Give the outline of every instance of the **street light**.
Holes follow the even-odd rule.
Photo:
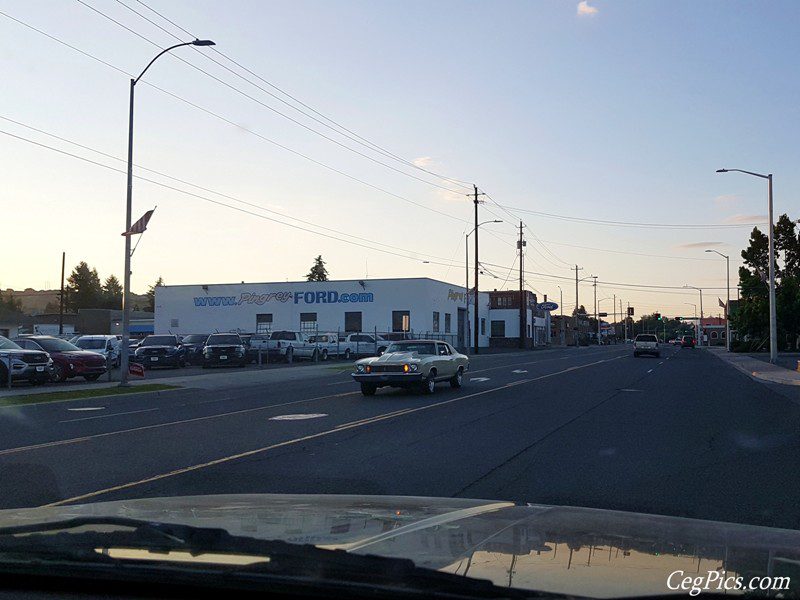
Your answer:
[[[210,46],[215,45],[213,41],[196,39],[192,41],[177,44],[164,49],[151,60],[137,78],[130,80],[129,119],[128,144],[126,213],[123,298],[122,343],[120,365],[120,386],[127,386],[129,377],[130,309],[131,237],[129,233],[131,229],[132,205],[132,183],[133,149],[134,96],[135,86],[145,73],[156,60],[164,54],[170,51],[183,46]]]
[[[716,173],[738,172],[768,180],[768,217],[769,221],[768,242],[769,278],[769,317],[770,339],[770,363],[777,363],[777,327],[776,304],[775,281],[775,259],[774,242],[773,209],[773,174],[766,175],[739,169],[718,169]]]
[[[700,319],[698,327],[698,346],[702,347],[703,335],[702,325],[703,315],[703,302],[702,289],[698,287],[687,285],[682,286],[688,289],[694,289],[699,291],[700,297]]]
[[[504,221],[495,219],[496,220],[485,221],[477,224],[465,237],[465,268],[466,272],[465,287],[465,296],[467,311],[469,311],[469,247],[468,243],[470,235],[476,231],[481,225],[492,223],[501,223]],[[476,329],[478,321],[477,310],[477,302],[476,305],[476,313],[474,321]],[[478,352],[477,340],[474,349],[474,353],[477,354]],[[469,347],[469,337],[467,335],[466,346]],[[475,257],[477,267],[478,256]],[[477,336],[477,330],[474,335]]]
[[[726,260],[727,288],[727,301],[725,310],[726,326],[726,348],[729,353],[730,351],[730,314],[729,316],[730,308],[730,275],[729,256],[721,253],[719,251],[707,248],[706,253],[715,253],[722,257]]]

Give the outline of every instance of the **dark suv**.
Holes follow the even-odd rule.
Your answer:
[[[695,348],[695,340],[693,336],[685,335],[681,337],[680,346],[683,348]]]
[[[207,340],[203,352],[203,369],[213,365],[228,365],[245,366],[248,361],[246,353],[246,348],[238,334],[210,334]]]
[[[203,348],[210,334],[189,334],[182,337],[181,342],[183,346],[185,354],[185,362],[188,364],[201,364],[202,360],[202,354]]]
[[[184,348],[176,335],[149,335],[138,345],[132,358],[134,362],[141,363],[145,368],[162,367],[183,367],[186,363]]]
[[[4,387],[8,386],[8,367],[10,362],[12,382],[16,380],[26,380],[35,385],[47,382],[50,378],[53,363],[48,354],[42,351],[24,349],[17,344],[0,335],[0,386]]]

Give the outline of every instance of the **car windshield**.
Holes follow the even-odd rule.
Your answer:
[[[97,338],[80,338],[74,343],[78,348],[90,350],[101,349],[105,349],[107,343],[105,339]]]
[[[172,346],[177,345],[177,340],[176,336],[168,335],[153,335],[147,337],[141,342],[140,346],[156,346],[160,345],[165,346]]]
[[[209,336],[206,342],[207,345],[213,345],[228,344],[241,345],[241,340],[238,335],[232,334],[214,334]]]
[[[270,339],[273,340],[294,340],[297,338],[293,332],[283,331],[277,331],[272,333]]]
[[[404,342],[400,343],[393,343],[388,346],[386,351],[387,353],[404,352],[414,352],[420,355],[432,355],[436,354],[435,344],[431,342]]]
[[[209,336],[209,334],[190,334],[182,337],[182,343],[187,344],[200,344],[204,343]]]
[[[0,350],[21,349],[21,347],[15,343],[8,339],[0,335]]]
[[[73,344],[61,339],[52,337],[48,338],[42,337],[44,338],[33,338],[32,340],[46,351],[49,352],[67,352],[80,350],[80,348]]]

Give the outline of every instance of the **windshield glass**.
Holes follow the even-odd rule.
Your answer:
[[[48,352],[67,352],[81,350],[77,346],[59,338],[33,338],[32,340]]]
[[[17,344],[6,338],[0,335],[0,349],[22,349]]]
[[[182,337],[182,343],[187,344],[200,344],[204,343],[209,336],[208,334],[190,334]]]
[[[431,355],[436,354],[435,345],[434,343],[419,342],[403,342],[401,343],[393,343],[389,345],[386,351],[387,353],[398,352],[415,352],[421,355]]]
[[[177,345],[177,340],[176,336],[168,335],[154,335],[146,337],[141,343],[140,346],[155,346],[153,345],[172,346]]]
[[[105,349],[107,343],[105,339],[93,338],[80,338],[74,343],[78,348],[90,350],[101,349]]]
[[[272,333],[270,339],[273,340],[294,340],[297,338],[293,332],[283,331],[277,331]]]
[[[213,334],[208,337],[206,344],[209,345],[219,345],[223,344],[232,345],[241,345],[241,340],[238,335],[234,334]]]

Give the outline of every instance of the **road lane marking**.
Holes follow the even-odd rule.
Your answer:
[[[153,408],[131,411],[93,416],[89,417],[84,417],[60,421],[58,423],[66,423],[108,418],[118,416],[149,412],[160,410],[160,408],[156,407]]]
[[[274,416],[269,418],[269,420],[278,421],[290,421],[305,420],[326,417],[330,415],[323,413],[306,413],[304,414],[291,414]]]
[[[470,372],[475,373],[479,373],[512,367],[531,365],[537,365],[546,362],[550,362],[556,360],[560,360],[573,358],[584,359],[595,356],[605,354],[605,350],[601,351],[596,351],[586,352],[587,356],[579,355],[563,357],[544,358],[544,359],[515,363],[475,370],[471,369]]]
[[[102,489],[68,498],[41,506],[50,507],[59,506],[92,498],[109,493],[123,490],[165,479],[171,477],[211,467],[256,455],[272,450],[297,444],[321,438],[350,429],[355,429],[379,422],[443,406],[506,389],[519,384],[538,381],[566,373],[578,369],[594,366],[621,358],[622,356],[604,359],[579,366],[574,366],[563,370],[514,383],[476,392],[423,406],[410,408],[340,425],[330,429],[228,456],[201,463],[180,468],[146,478]]]
[[[483,382],[488,381],[491,379],[488,377],[475,377],[468,380],[471,382],[479,383]]]
[[[94,411],[103,410],[107,407],[104,406],[100,407],[89,407],[69,408],[66,410],[70,411],[80,412],[87,411]]]
[[[660,361],[658,364],[659,366],[665,363],[663,362],[665,361]]]
[[[155,424],[79,437],[63,440],[59,440],[26,446],[0,450],[0,456],[45,448],[74,444],[111,436],[189,423],[264,410],[330,398],[335,398],[360,394],[360,392],[355,391],[294,401],[266,406],[257,407],[224,413],[220,413],[176,421]]]
[[[642,390],[630,388],[623,388],[618,391],[622,392],[642,392]]]
[[[653,369],[652,368],[648,370],[647,373],[652,373]]]
[[[523,374],[529,372],[526,370],[517,369],[512,371],[513,374]]]

